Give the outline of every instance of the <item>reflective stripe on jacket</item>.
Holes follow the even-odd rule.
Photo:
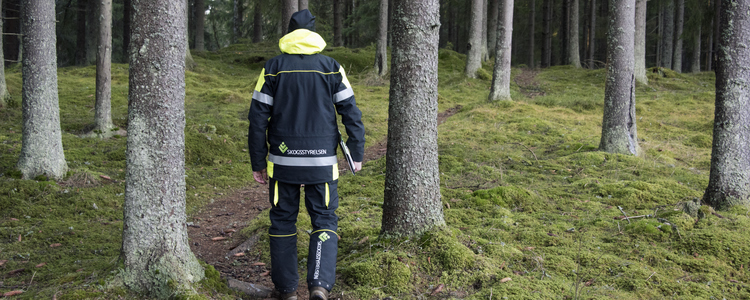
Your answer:
[[[285,183],[308,184],[327,182],[338,179],[338,169],[336,157],[339,136],[336,118],[336,113],[340,114],[348,136],[347,144],[355,161],[362,161],[364,153],[364,128],[361,118],[361,113],[356,104],[353,91],[340,64],[333,59],[319,53],[326,45],[324,40],[315,32],[305,29],[298,29],[281,38],[279,45],[283,53],[266,62],[257,82],[248,118],[250,122],[248,144],[253,171],[267,169],[270,177]]]

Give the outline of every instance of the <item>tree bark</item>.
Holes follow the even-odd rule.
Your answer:
[[[477,70],[481,67],[482,41],[482,28],[483,0],[471,0],[471,14],[470,21],[469,38],[467,46],[468,53],[466,59],[466,65],[465,72],[467,77],[476,78],[477,74]]]
[[[530,32],[529,30],[530,36],[529,57],[529,68],[535,68],[535,17],[536,19],[535,13],[536,9],[535,0],[531,0],[529,3],[530,7],[530,14],[529,18],[530,28]]]
[[[589,32],[589,36],[588,65],[589,69],[595,69],[595,57],[596,25],[596,0],[591,0],[590,9]]]
[[[126,59],[125,63],[129,63],[130,53],[130,40],[131,34],[130,25],[132,6],[131,0],[123,0],[123,48],[122,48],[125,59]]]
[[[551,0],[543,0],[543,39],[541,59],[541,64],[543,68],[551,67],[551,47],[552,43],[551,26],[551,19],[552,13]]]
[[[262,21],[263,19],[261,1],[255,1],[254,11],[253,30],[253,43],[260,43],[263,39]]]
[[[569,26],[570,35],[569,46],[568,59],[572,65],[576,68],[581,68],[580,56],[579,41],[580,36],[579,33],[579,0],[571,0],[570,4],[570,17]]]
[[[298,3],[298,10],[301,10],[308,9],[308,0],[299,0]]]
[[[96,61],[98,49],[98,23],[101,21],[96,17],[100,15],[98,11],[98,0],[87,0],[88,2],[86,10],[86,37],[85,41],[86,47],[86,60],[85,65],[92,65],[96,64]]]
[[[708,205],[721,210],[740,205],[750,205],[750,48],[746,45],[750,38],[750,2],[746,0],[723,0],[721,6],[719,51],[717,57],[715,117],[714,121],[712,154],[709,181],[703,200]]]
[[[191,71],[197,66],[188,47],[184,53],[185,69]],[[188,16],[189,10],[186,8],[189,8],[189,0],[184,0],[184,5],[185,9],[182,11],[185,13],[184,20],[185,24],[184,25],[185,27],[184,34],[185,32],[184,39],[187,47],[189,43],[189,37],[187,29],[188,27]],[[170,0],[173,1],[180,1],[178,0]]]
[[[379,10],[378,31],[378,35],[375,59],[375,71],[378,76],[384,76],[388,72],[387,57],[388,28],[388,0],[380,0]]]
[[[699,23],[697,30],[695,30],[693,38],[694,45],[693,46],[693,56],[691,64],[691,73],[699,73],[700,71],[701,44],[701,26]]]
[[[568,51],[569,53],[570,31],[570,27],[569,23],[570,17],[570,0],[562,0],[562,14],[560,19],[561,23],[559,32],[561,36],[561,48],[560,55],[561,65],[569,65]]]
[[[398,235],[419,235],[433,228],[445,225],[442,209],[438,163],[437,142],[438,50],[440,20],[438,0],[396,0],[393,21],[393,46],[388,128],[388,146],[386,158],[386,171],[381,235],[387,236]]]
[[[5,22],[0,21],[0,109],[7,107],[6,99],[10,98],[10,95],[8,91],[6,82],[4,68],[5,68],[3,47],[3,23]],[[0,1],[0,13],[2,10],[2,1]]]
[[[22,173],[22,179],[32,179],[39,175],[45,175],[54,180],[61,180],[65,175],[68,169],[63,150],[60,122],[57,77],[55,17],[55,6],[53,1],[43,0],[24,0],[21,4],[22,31],[25,35],[22,39],[22,47],[24,52],[22,56],[22,104],[23,124],[22,147],[17,166]]]
[[[205,4],[204,0],[195,0],[194,4],[195,10],[195,28],[194,35],[195,51],[205,51],[205,43],[204,39],[205,31]]]
[[[88,0],[77,0],[77,16],[76,43],[75,64],[81,66],[86,65],[86,49],[87,51],[86,42],[86,16]]]
[[[674,0],[665,0],[664,12],[663,17],[663,34],[661,38],[662,44],[661,66],[665,68],[672,68],[673,49],[674,29]]]
[[[482,35],[481,34],[482,40],[482,48],[481,61],[483,62],[489,60],[488,43],[488,15],[488,0],[483,0],[482,11],[482,23],[481,27]]]
[[[288,32],[288,28],[289,22],[293,13],[298,11],[298,0],[282,0],[282,35],[286,35]],[[334,0],[334,4],[335,2],[338,0]]]
[[[646,73],[646,30],[647,8],[647,0],[636,0],[635,15],[635,38],[634,47],[635,65],[634,72],[637,83],[648,85],[648,79]]]
[[[713,53],[714,38],[713,40],[714,32],[714,28],[718,26],[718,20],[715,15],[713,16],[711,23],[711,28],[709,28],[707,42],[708,44],[706,48],[707,50],[706,59],[706,66],[705,70],[710,72],[713,68],[712,64],[713,60]]]
[[[715,27],[714,25],[713,40],[713,47],[714,45],[713,52],[714,56],[713,57],[712,62],[714,69],[717,68],[718,61],[719,57],[718,56],[720,51],[719,47],[721,36],[720,37],[721,28],[721,24],[720,26],[722,12],[721,5],[721,0],[714,0],[714,21]],[[713,70],[709,68],[708,71]]]
[[[98,47],[96,65],[96,91],[95,114],[95,125],[94,132],[98,131],[98,135],[103,138],[107,138],[112,136],[114,127],[111,116],[111,63],[112,41],[112,31],[111,27],[112,21],[112,0],[97,0],[98,4],[99,18]]]
[[[511,59],[512,32],[513,30],[513,10],[514,4],[513,0],[503,0],[500,9],[499,18],[497,24],[497,42],[495,48],[496,49],[492,83],[489,98],[490,101],[503,100],[511,100],[510,89]]]
[[[205,273],[189,247],[186,227],[185,200],[184,138],[185,116],[184,108],[185,86],[184,75],[185,71],[184,60],[187,44],[186,0],[165,1],[134,0],[132,41],[135,51],[131,58],[129,81],[128,133],[126,163],[126,180],[122,255],[124,259],[124,269],[121,273],[125,285],[136,292],[158,298],[166,298],[177,292],[190,289],[191,284],[202,279]]]
[[[343,26],[343,15],[342,8],[343,10],[342,0],[333,0],[334,20],[333,24],[334,46],[337,47],[343,47],[343,38],[342,34]]]
[[[488,10],[489,8],[488,17],[488,28],[487,32],[488,40],[488,51],[492,56],[496,51],[497,34],[496,30],[498,27],[497,23],[498,21],[498,7],[500,0],[490,0]]]
[[[602,135],[599,149],[604,152],[638,155],[640,151],[637,138],[635,99],[634,61],[635,9],[635,0],[610,0],[610,5],[608,38],[607,45],[607,59],[608,63],[602,129]]]
[[[675,39],[673,55],[673,64],[672,69],[678,73],[681,73],[682,69],[682,61],[683,39],[682,37],[684,24],[684,14],[685,0],[677,0],[675,30]]]
[[[240,36],[241,16],[240,8],[241,4],[240,5],[240,0],[233,0],[233,9],[232,26],[232,30],[231,43],[236,44]],[[287,27],[289,19],[285,19],[287,20]],[[291,15],[288,16],[291,17]]]

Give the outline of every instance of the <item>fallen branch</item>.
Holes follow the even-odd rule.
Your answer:
[[[617,206],[617,207],[625,217],[624,219],[625,219],[629,222],[627,223],[631,223],[630,220],[629,220],[627,215],[624,211],[620,206]]]
[[[538,163],[538,159],[534,152],[528,147],[525,145],[521,143],[507,143],[509,144],[513,144],[520,145],[527,149],[534,157],[537,163]]]

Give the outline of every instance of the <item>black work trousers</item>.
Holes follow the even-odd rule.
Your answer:
[[[330,291],[333,286],[335,278],[338,239],[337,228],[338,216],[334,213],[338,206],[337,180],[325,183],[305,185],[305,204],[312,223],[307,264],[307,281],[308,287],[320,286]],[[295,291],[298,285],[297,230],[296,226],[300,197],[300,184],[288,184],[271,179],[269,186],[269,196],[272,207],[270,211],[271,226],[269,230],[272,267],[272,280],[277,290],[282,293],[289,293]]]

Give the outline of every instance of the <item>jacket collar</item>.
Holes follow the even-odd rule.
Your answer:
[[[279,45],[280,49],[283,53],[290,54],[304,54],[309,55],[319,53],[326,47],[326,43],[320,35],[307,29],[298,29],[280,38]]]

